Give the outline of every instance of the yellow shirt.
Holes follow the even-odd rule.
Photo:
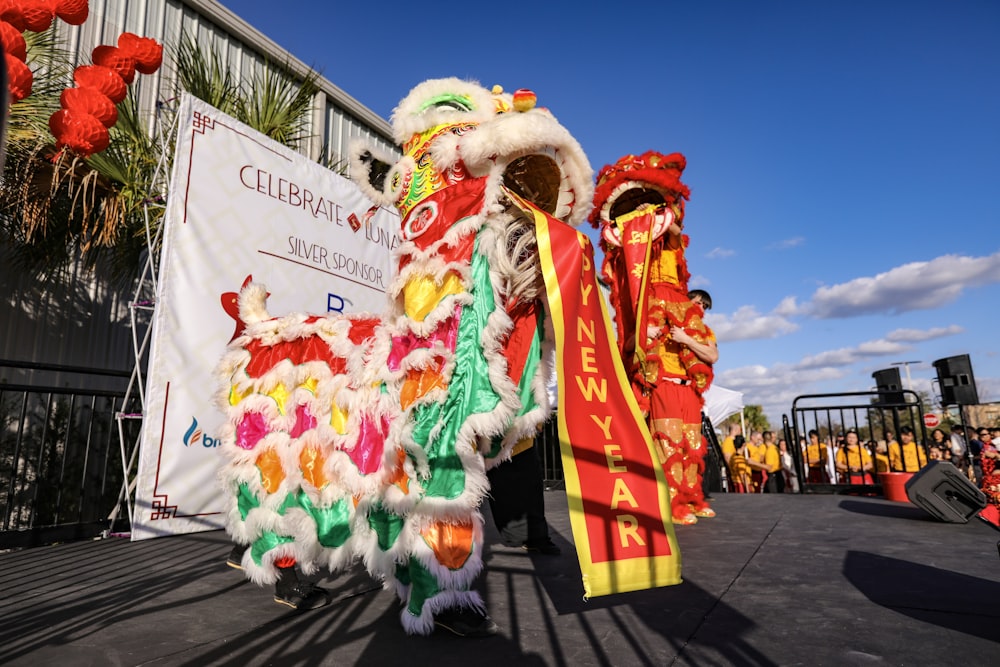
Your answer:
[[[872,465],[873,461],[869,452],[863,448],[852,450],[845,448],[840,448],[836,454],[836,463],[840,466],[844,466],[848,468],[858,468],[859,470]]]
[[[876,472],[880,473],[885,472],[889,472],[890,468],[890,462],[888,456],[884,454],[880,454],[876,453],[875,460]]]
[[[752,471],[747,462],[746,457],[742,454],[734,453],[730,459],[729,463],[730,469],[734,483],[742,484],[746,491],[755,491],[751,477]]]
[[[727,461],[735,452],[735,445],[733,436],[729,436],[725,438],[721,444],[721,449],[724,457]]]
[[[825,467],[828,459],[828,452],[826,446],[821,443],[807,445],[805,455],[806,463],[811,467]]]
[[[771,469],[770,475],[781,471],[780,451],[776,445],[771,444],[767,444],[762,447],[764,451],[763,463]]]
[[[762,444],[758,446],[748,442],[746,444],[747,458],[761,463],[765,463],[765,454],[766,446]]]
[[[898,443],[894,442],[889,445],[889,457],[892,470],[910,472],[916,472],[926,465],[927,461],[924,449],[913,442],[908,443],[901,446]]]

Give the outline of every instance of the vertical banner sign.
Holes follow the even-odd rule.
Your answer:
[[[222,528],[225,503],[217,477],[220,459],[216,449],[222,416],[213,399],[220,383],[213,373],[228,344],[242,329],[236,296],[249,279],[267,286],[271,314],[382,311],[385,307],[385,290],[391,279],[391,254],[399,225],[397,212],[375,207],[350,181],[273,141],[196,99],[186,95],[180,104],[174,166],[165,216],[157,300],[154,315],[131,539]]]
[[[573,533],[582,572],[586,596],[597,596],[680,583],[680,555],[671,519],[668,488],[647,427],[637,405],[612,336],[612,328],[596,279],[592,247],[587,236],[538,210],[533,210],[546,289],[556,335],[558,388],[558,428]]]

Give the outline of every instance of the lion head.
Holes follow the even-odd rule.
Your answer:
[[[640,155],[626,155],[615,162],[602,168],[598,174],[594,206],[589,218],[592,225],[600,228],[604,249],[621,247],[624,225],[617,222],[631,213],[649,206],[657,212],[652,230],[653,238],[661,237],[673,221],[682,226],[684,214],[684,201],[690,197],[689,189],[679,180],[687,162],[681,153],[664,155],[654,151],[649,151]]]
[[[591,167],[579,144],[547,109],[536,106],[534,93],[522,89],[510,95],[497,87],[490,91],[475,83],[453,78],[426,81],[418,85],[399,103],[392,116],[393,135],[403,151],[401,158],[378,154],[359,143],[352,147],[352,178],[377,204],[396,207],[400,211],[402,240],[425,245],[446,237],[451,230],[464,224],[486,226],[497,242],[490,251],[492,268],[503,276],[509,291],[527,299],[540,282],[536,263],[533,224],[512,202],[511,194],[563,221],[577,226],[588,214],[593,191]]]

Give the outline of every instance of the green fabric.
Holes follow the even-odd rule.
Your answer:
[[[459,496],[465,490],[465,471],[456,450],[459,431],[470,415],[492,412],[501,400],[490,383],[488,366],[483,351],[482,334],[486,329],[490,315],[495,307],[487,260],[478,252],[478,238],[477,248],[472,257],[472,292],[477,296],[472,303],[461,308],[455,355],[455,364],[445,403],[420,406],[413,410],[415,425],[412,438],[427,454],[430,476],[424,483],[425,495],[451,499]],[[431,432],[439,423],[444,425],[432,442],[430,439]]]
[[[414,616],[419,616],[426,600],[439,593],[441,589],[432,573],[415,558],[410,558],[408,565],[407,578],[410,584],[409,600],[407,606],[407,611]]]
[[[237,504],[242,520],[245,521],[250,510],[259,507],[259,503],[247,484],[243,483],[239,485],[237,492]]]
[[[329,548],[341,547],[351,535],[349,498],[341,499],[328,508],[316,507],[303,488],[293,493],[288,494],[282,504],[277,510],[278,514],[284,516],[289,509],[298,508],[307,513],[315,522],[317,539],[322,546]]]
[[[390,512],[379,506],[369,511],[368,520],[369,525],[376,534],[380,550],[386,551],[392,547],[401,532],[403,525],[403,517],[397,514]]]
[[[315,506],[307,495],[303,493],[301,499],[303,509],[309,513],[316,523],[318,541],[323,547],[330,548],[341,547],[351,535],[350,520],[351,522],[350,505],[353,501],[348,498],[344,498],[334,503],[328,508],[319,508]]]
[[[255,563],[259,566],[262,564],[262,558],[265,553],[283,544],[292,542],[294,538],[279,535],[271,531],[266,531],[256,540],[252,543],[251,550],[251,555]]]

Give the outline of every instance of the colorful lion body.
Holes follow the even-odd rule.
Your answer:
[[[482,607],[482,601],[470,585],[482,566],[482,519],[478,509],[487,491],[486,469],[509,457],[514,443],[533,432],[551,413],[547,391],[551,346],[545,329],[531,223],[509,200],[512,191],[557,217],[576,223],[583,219],[591,190],[589,166],[577,143],[544,108],[514,112],[510,97],[455,78],[419,84],[392,115],[395,137],[404,149],[399,161],[356,146],[351,176],[377,204],[397,206],[402,216],[397,274],[389,290],[388,311],[381,315],[269,317],[264,307],[266,288],[251,283],[240,296],[240,317],[248,327],[232,344],[219,369],[227,421],[222,444],[229,461],[222,476],[230,496],[229,529],[238,543],[251,545],[242,561],[247,574],[259,584],[276,580],[276,566],[293,560],[307,573],[322,567],[337,569],[358,558],[406,603],[401,620],[409,633],[430,633],[435,613],[451,606]]]

